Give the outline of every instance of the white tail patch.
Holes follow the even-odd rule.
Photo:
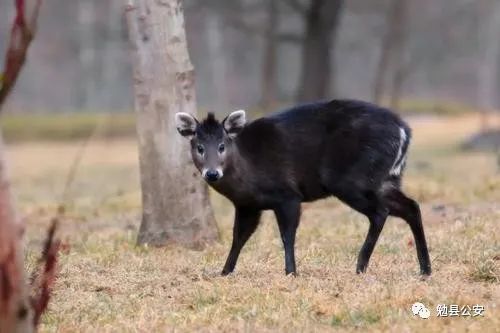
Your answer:
[[[407,157],[405,152],[404,151],[405,156],[402,156],[403,152],[403,148],[405,144],[407,139],[407,135],[404,129],[400,127],[400,139],[398,153],[396,157],[393,165],[389,173],[390,175],[399,176],[401,173]]]

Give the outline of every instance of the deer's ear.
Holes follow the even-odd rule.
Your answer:
[[[197,124],[198,126],[198,121],[191,115],[187,113],[181,112],[175,114],[175,121],[178,132],[184,137],[191,139],[195,136],[196,130]]]
[[[237,136],[239,132],[243,129],[246,123],[246,114],[244,110],[236,110],[238,111],[234,111],[227,116],[222,122],[225,130],[227,133],[229,137],[233,138]]]

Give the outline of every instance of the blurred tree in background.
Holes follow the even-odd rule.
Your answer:
[[[188,44],[197,76],[197,90],[200,108],[224,112],[232,108],[261,106],[265,110],[293,102],[319,98],[350,97],[398,105],[400,101],[454,102],[489,109],[498,109],[499,72],[497,0],[401,0],[346,1],[304,0],[185,0]],[[14,111],[76,111],[130,110],[132,105],[131,63],[127,53],[127,35],[120,0],[86,0],[76,1],[52,0],[45,5],[40,23],[40,38],[33,44],[33,54],[24,74],[34,78],[22,82],[7,108]],[[8,31],[7,20],[12,11],[4,0],[0,5],[0,40],[5,40]],[[1,43],[0,52],[4,51],[5,43]]]

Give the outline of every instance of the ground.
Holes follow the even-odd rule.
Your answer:
[[[60,231],[64,243],[59,275],[48,311],[42,319],[41,332],[104,332],[205,331],[418,331],[441,332],[478,331],[487,332],[500,331],[499,285],[500,237],[498,226],[500,215],[500,167],[494,154],[461,152],[458,145],[477,128],[478,120],[468,116],[457,118],[424,118],[412,120],[414,139],[404,186],[406,192],[421,203],[434,274],[424,281],[419,275],[413,239],[409,227],[399,219],[389,219],[376,246],[367,274],[355,275],[355,260],[368,228],[366,219],[332,199],[305,205],[296,247],[299,277],[284,276],[283,250],[273,216],[266,213],[262,223],[241,254],[235,273],[228,277],[218,276],[230,246],[233,210],[227,201],[214,193],[212,199],[222,240],[200,252],[174,246],[160,249],[134,246],[140,214],[140,194],[136,145],[133,139],[100,140],[98,136],[92,139],[86,148],[68,193],[63,193],[68,172],[81,146],[76,143],[12,143],[7,150],[19,215],[27,221],[28,269],[33,267],[49,222],[61,200],[66,202]],[[436,317],[437,304],[480,305],[485,306],[484,317]],[[426,320],[412,315],[410,308],[418,300],[430,309],[431,317]]]

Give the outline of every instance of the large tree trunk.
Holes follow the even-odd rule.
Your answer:
[[[209,202],[207,186],[202,182],[190,159],[189,152],[189,144],[178,135],[174,122],[174,113],[181,112],[196,113],[194,78],[194,70],[189,58],[185,33],[182,2],[177,0],[148,1],[142,0],[127,0],[126,12],[130,38],[133,50],[134,82],[142,193],[143,215],[138,237],[138,244],[148,244],[160,246],[173,242],[192,247],[198,247],[209,241],[216,239],[218,235],[212,210]]]
[[[327,98],[331,88],[330,83],[332,73],[332,47],[335,42],[336,33],[339,23],[340,15],[342,8],[343,0],[311,0],[310,5],[305,12],[306,30],[302,47],[302,61],[299,85],[299,89],[297,93],[297,98],[299,102],[303,102]]]

